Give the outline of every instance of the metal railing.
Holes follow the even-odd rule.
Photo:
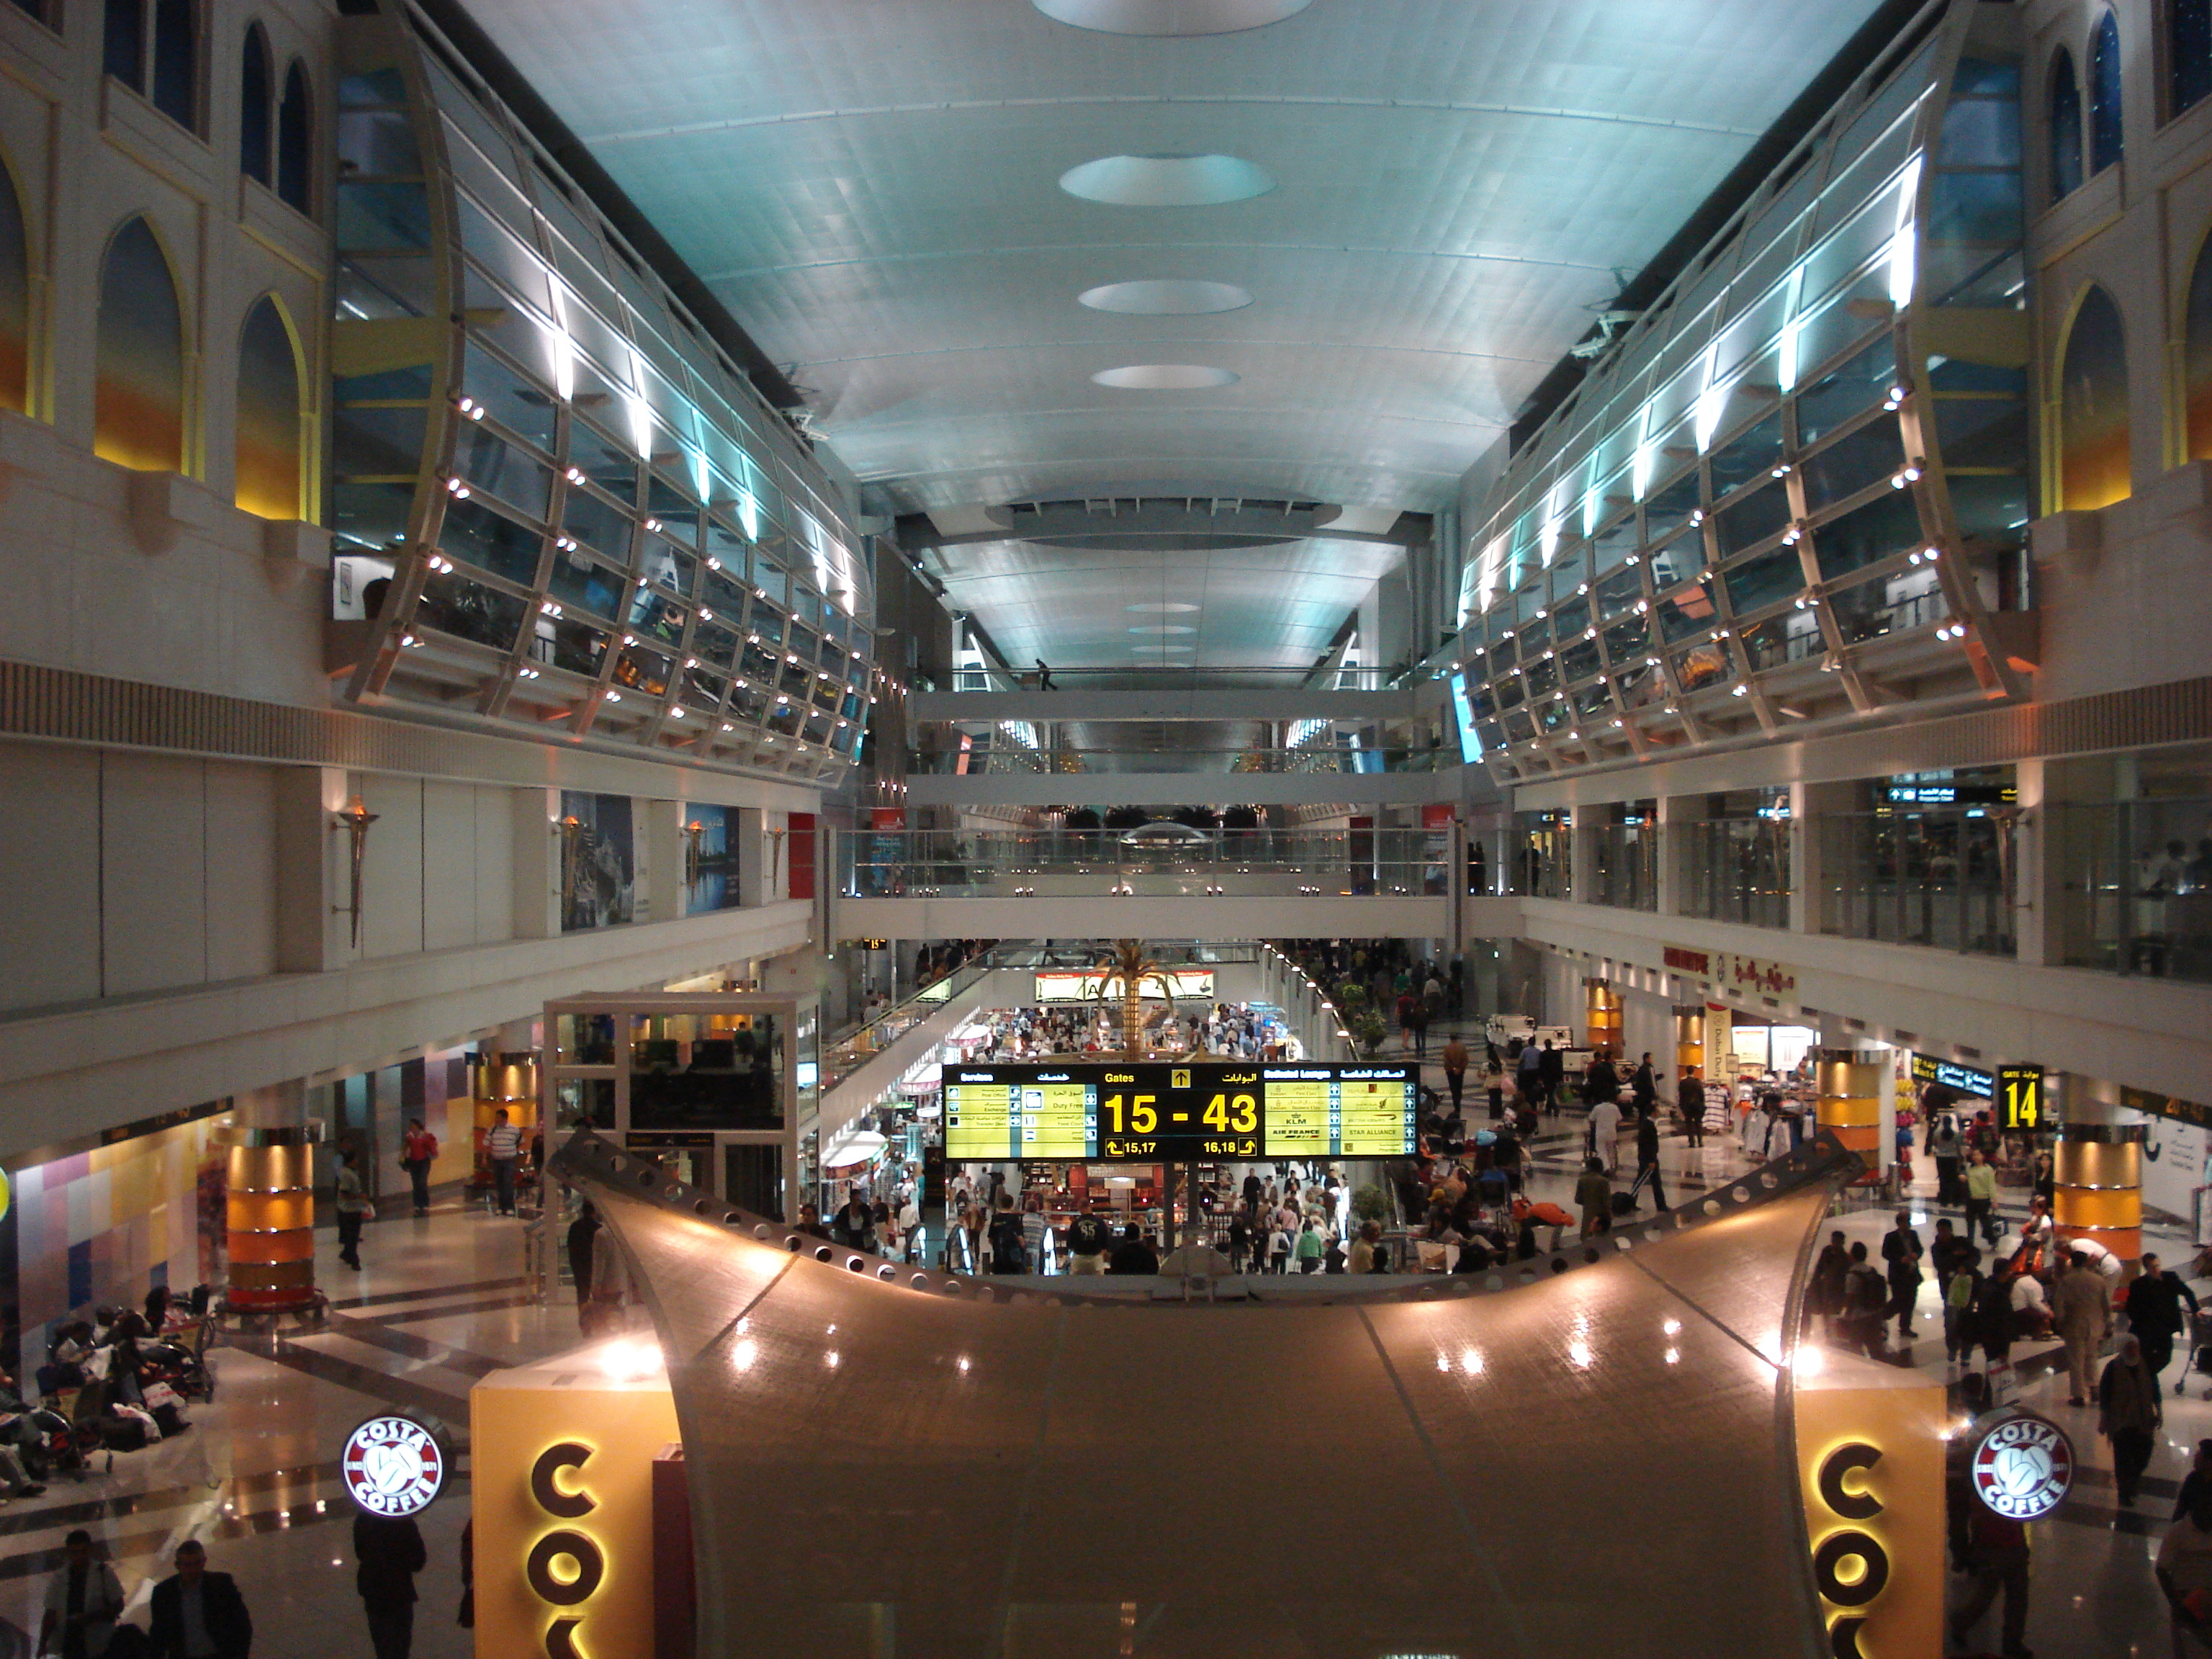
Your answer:
[[[2045,807],[2046,858],[2054,861],[2061,884],[2066,964],[2122,974],[2212,983],[2212,799],[2168,798]]]
[[[1656,824],[1607,824],[1589,830],[1593,891],[1588,896],[1589,902],[1616,908],[1656,913],[1658,902],[1660,829]]]
[[[1771,928],[1789,927],[1792,874],[1790,826],[1787,821],[1763,818],[1692,821],[1668,827],[1669,836],[1680,836],[1686,844],[1682,868],[1686,878],[1680,914],[1692,917]]]
[[[1818,930],[1828,934],[1980,954],[2013,955],[2017,948],[2013,919],[2016,841],[2015,818],[2008,810],[1967,808],[1915,808],[1860,814],[1825,814],[1808,822],[1806,833],[1814,837],[1820,888],[1815,897]]]
[[[993,665],[961,667],[954,672],[945,690],[958,692],[1006,692],[1046,689],[1126,690],[1152,691],[1181,690],[1302,689],[1334,691],[1376,691],[1398,688],[1424,676],[1409,668],[1237,666],[1050,666],[1052,687],[1042,689],[1037,669],[1010,670]]]
[[[840,832],[833,848],[838,890],[848,896],[1394,896],[1446,895],[1451,889],[1449,837],[1425,830],[1287,831],[1264,830],[1200,831],[1170,843],[1128,841],[1124,832],[1107,829],[996,833],[938,830]]]
[[[1070,773],[1097,774],[1306,774],[1427,773],[1457,768],[1463,763],[1458,750],[1431,744],[1379,746],[1353,750],[1334,747],[1261,748],[1033,749],[1019,744],[967,750],[911,751],[906,759],[908,775],[931,775]]]

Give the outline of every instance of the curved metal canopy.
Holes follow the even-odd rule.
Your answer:
[[[1131,1302],[917,1271],[811,1240],[736,1211],[584,1133],[556,1154],[553,1170],[589,1194],[636,1268],[666,1356],[690,1473],[703,1651],[723,1656],[1022,1656],[1373,1659],[1385,1654],[1659,1659],[1825,1653],[1790,1421],[1790,1364],[1808,1243],[1856,1159],[1828,1136],[1669,1218],[1615,1235],[1593,1263],[1575,1254],[1498,1273],[1371,1290],[1340,1278],[1322,1293],[1245,1304]]]
[[[1452,504],[1463,472],[1497,441],[1541,377],[1873,11],[1876,0],[1324,0],[1304,6],[1174,0],[465,0],[471,15],[764,349],[808,392],[817,429],[887,505],[902,512],[1107,494],[1255,495],[1429,513]],[[988,597],[962,599],[1012,649],[1066,658],[1067,641],[999,617]],[[1291,574],[1291,590],[1339,623],[1338,594]],[[1117,284],[1145,284],[1126,312],[1084,302]]]

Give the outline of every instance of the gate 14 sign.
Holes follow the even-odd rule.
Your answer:
[[[432,1433],[420,1423],[396,1415],[379,1415],[368,1419],[355,1428],[345,1443],[341,1459],[341,1474],[348,1493],[364,1511],[379,1516],[400,1518],[419,1514],[438,1496],[445,1477],[445,1456]]]

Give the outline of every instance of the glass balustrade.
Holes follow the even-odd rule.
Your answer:
[[[1428,773],[1462,765],[1459,750],[1425,744],[1345,749],[1332,747],[1274,749],[1252,748],[1041,749],[1014,742],[910,752],[907,763],[908,775],[936,775],[1161,773],[1352,775],[1376,773]]]
[[[1962,809],[1823,815],[1809,822],[1807,832],[1816,839],[1820,889],[1816,907],[1820,931],[1834,935],[1982,954],[2012,955],[2016,948],[2013,916],[2017,848],[2014,816],[1997,809]]]
[[[2212,799],[2166,798],[2044,809],[2049,851],[2059,877],[2065,963],[2117,973],[2203,983],[2212,981]]]
[[[1257,830],[1207,832],[1176,828],[1139,830],[1073,830],[1024,832],[864,831],[837,837],[840,890],[849,896],[1444,896],[1449,890],[1449,837],[1419,830],[1358,830],[1325,832]]]

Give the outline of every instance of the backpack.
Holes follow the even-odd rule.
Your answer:
[[[1845,1306],[1847,1313],[1856,1315],[1877,1314],[1887,1304],[1888,1291],[1883,1277],[1865,1262],[1855,1262],[1847,1273],[1845,1283]]]

